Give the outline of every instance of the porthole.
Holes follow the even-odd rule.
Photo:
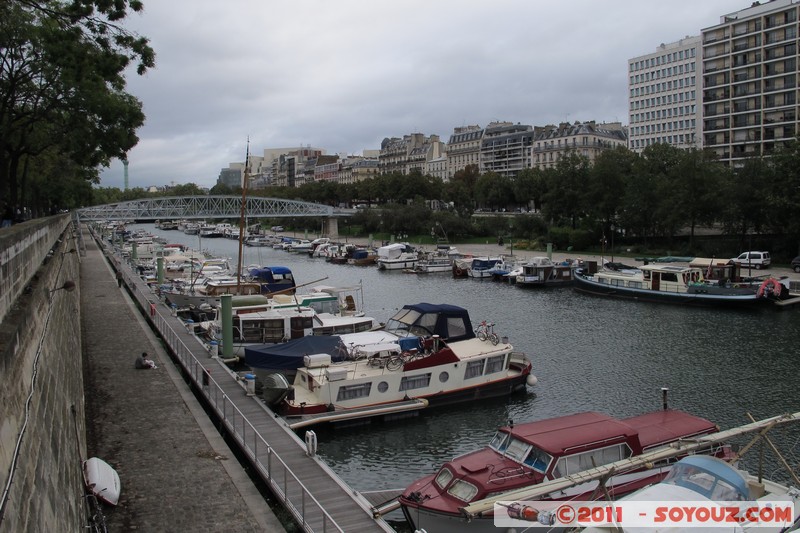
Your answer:
[[[441,383],[445,383],[449,380],[449,376],[448,372],[444,371],[439,374],[439,380]]]
[[[388,383],[384,381],[383,381],[378,384],[378,388],[377,386],[379,392],[384,393],[388,390]]]

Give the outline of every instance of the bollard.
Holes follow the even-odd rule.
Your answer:
[[[209,351],[210,357],[214,358],[218,356],[218,344],[216,341],[213,341],[209,342]]]
[[[245,382],[246,395],[251,397],[255,395],[255,375],[250,373],[244,375]]]

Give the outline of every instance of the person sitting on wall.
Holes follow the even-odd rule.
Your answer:
[[[138,356],[135,362],[135,369],[152,369],[157,368],[154,361],[148,358],[148,352],[142,352],[141,356]]]

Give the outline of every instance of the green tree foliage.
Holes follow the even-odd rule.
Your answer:
[[[587,207],[584,194],[587,185],[590,165],[588,159],[574,151],[570,151],[556,163],[556,167],[546,174],[547,191],[544,195],[543,200],[544,204],[543,209],[545,216],[557,224],[568,223],[574,230],[577,226],[578,220],[585,214]]]
[[[125,91],[124,71],[135,61],[137,72],[141,74],[154,65],[154,54],[146,39],[127,32],[119,24],[130,11],[140,11],[143,7],[140,1],[72,0],[38,2],[30,0],[7,0],[0,3],[0,194],[15,203],[30,200],[34,191],[41,208],[69,198],[49,198],[42,189],[26,192],[28,182],[48,174],[48,167],[55,158],[71,163],[63,167],[75,177],[97,183],[99,167],[107,166],[112,158],[122,158],[138,141],[135,132],[144,122],[141,103]]]

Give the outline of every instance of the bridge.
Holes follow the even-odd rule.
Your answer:
[[[166,197],[149,198],[89,207],[77,210],[75,215],[78,222],[109,220],[134,220],[213,219],[237,219],[241,216],[242,206],[242,197],[233,195],[212,195],[210,196]],[[349,216],[357,211],[350,209],[335,208],[331,206],[295,200],[257,197],[246,198],[245,213],[248,219],[261,218],[318,217],[323,218],[323,233],[333,237],[338,235],[338,217]]]

